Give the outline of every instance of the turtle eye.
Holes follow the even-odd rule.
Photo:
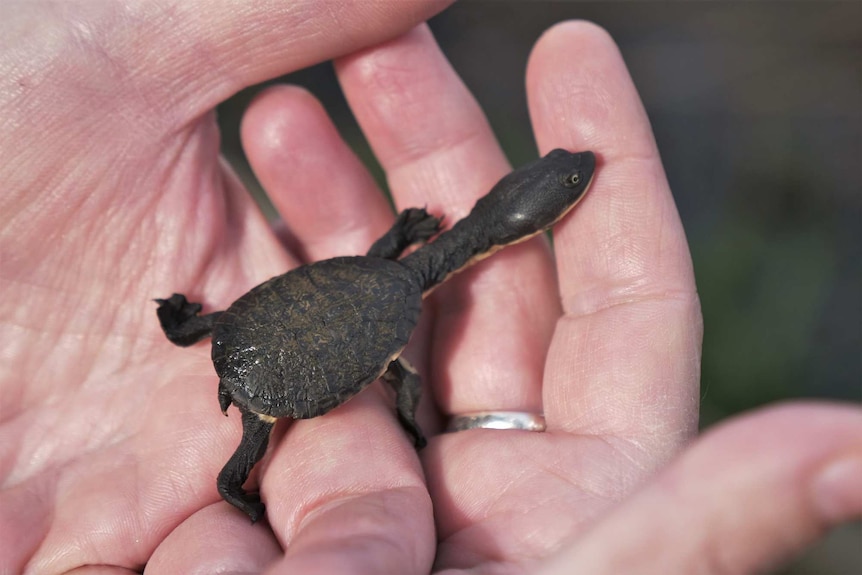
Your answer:
[[[563,185],[570,188],[578,185],[581,180],[581,176],[580,172],[577,172],[566,175],[562,180]]]

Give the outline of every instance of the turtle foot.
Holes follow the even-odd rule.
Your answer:
[[[163,328],[170,327],[174,327],[183,323],[200,312],[202,308],[201,304],[188,302],[185,296],[181,294],[175,293],[168,299],[155,299],[154,301],[160,305],[157,311],[158,316]]]
[[[211,334],[213,324],[219,313],[210,314],[203,316],[198,315],[202,308],[201,304],[188,302],[184,295],[175,293],[169,299],[155,299],[154,301],[159,304],[157,315],[161,326],[167,338],[176,345],[184,347],[192,345]]]
[[[400,212],[391,229],[372,245],[367,254],[368,256],[389,259],[397,259],[410,245],[425,242],[439,232],[442,219],[432,216],[423,208],[410,208]]]
[[[265,506],[262,502],[258,493],[247,493],[239,500],[230,501],[231,503],[249,516],[252,524],[254,524],[264,516],[265,512]]]
[[[402,212],[399,216],[399,220],[402,220],[403,232],[410,244],[426,241],[438,233],[443,219],[430,215],[425,208],[410,208]]]

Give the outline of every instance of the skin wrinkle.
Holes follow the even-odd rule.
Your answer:
[[[50,108],[53,112],[49,118],[42,118],[40,130],[43,135],[45,147],[29,147],[33,149],[40,149],[44,156],[44,148],[66,147],[67,142],[59,138],[64,134],[68,134],[68,130],[63,129],[62,123],[68,122],[68,118],[79,118],[78,124],[85,133],[98,130],[99,123],[91,123],[88,113],[81,114],[71,110],[65,110],[63,106]],[[41,83],[57,83],[80,82],[76,75],[76,69],[67,65],[68,59],[68,52],[63,50],[62,54],[56,54],[57,58],[63,57],[62,64],[46,64],[45,80]],[[51,173],[56,174],[60,179],[55,178],[53,185],[46,182],[37,186],[38,182],[34,181],[18,189],[31,189],[35,188],[50,189],[64,189],[63,178],[68,170],[58,170],[54,168]],[[123,101],[112,92],[109,99],[106,92],[101,100],[105,100],[103,108],[111,109],[113,101]],[[31,108],[41,101],[39,93],[35,93],[31,98]],[[79,162],[71,166],[73,174],[88,163]],[[75,106],[74,102],[63,103],[66,108]],[[81,136],[80,131],[71,135],[77,138]],[[90,141],[99,141],[105,138],[91,138]],[[56,196],[44,199],[56,201]],[[90,93],[91,97],[97,96],[97,93]],[[58,122],[61,126],[53,126]],[[13,189],[18,187],[13,184]],[[67,31],[64,36],[68,35]]]
[[[605,128],[613,122],[609,119],[620,115],[619,110],[638,109],[645,117],[645,112],[639,102],[620,102],[617,95],[634,91],[623,90],[618,87],[608,88],[604,72],[604,61],[584,62],[586,68],[573,80],[571,76],[561,77],[551,77],[551,81],[545,84],[545,89],[539,93],[540,105],[547,110],[551,110],[550,115],[557,118],[556,126],[566,126],[577,123],[580,146],[600,150],[626,150],[627,158],[645,160],[654,159],[658,153],[648,121],[634,123],[625,131],[610,132]],[[570,120],[572,101],[578,101],[578,117],[576,121]],[[608,157],[608,163],[616,163],[623,158]],[[642,128],[640,132],[632,133],[636,126]],[[560,133],[560,139],[565,142],[567,137]],[[635,141],[641,145],[636,149],[632,145]],[[623,81],[630,84],[630,78],[626,77]]]
[[[73,341],[78,337],[87,336],[87,339],[92,339],[94,332],[94,327],[92,322],[88,322],[86,330],[75,332],[73,327],[71,335]],[[51,325],[61,326],[67,333],[70,329],[71,318],[58,317],[52,314],[51,317]],[[49,326],[27,328],[36,332],[51,333],[59,333],[60,329]],[[68,308],[74,310],[78,314],[83,313],[81,305],[86,299],[83,294],[79,294],[80,303],[68,306]],[[113,328],[113,319],[112,323],[95,329],[96,333],[101,333],[106,334],[112,331],[118,331]],[[123,346],[127,351],[134,342],[134,336],[125,339],[121,338],[117,341],[127,341],[129,345]],[[85,267],[88,274],[92,274],[93,268],[92,266],[85,265],[80,268],[80,273],[79,277],[82,277]],[[120,241],[114,240],[111,245],[118,247],[125,243],[121,237]],[[39,358],[39,367],[41,369],[50,364],[45,363],[43,358]],[[56,343],[47,345],[48,349],[52,349],[63,348]],[[83,230],[75,233],[95,233],[90,231],[86,228],[75,228]],[[97,342],[85,345],[98,347],[105,344]],[[71,288],[77,281],[70,283],[66,289],[68,295],[68,288]],[[81,366],[77,365],[78,369],[81,370]],[[22,307],[21,312],[25,311]],[[28,319],[32,316],[27,315]],[[113,274],[113,270],[109,273]]]
[[[283,547],[289,549],[297,549],[296,541],[300,541],[298,549],[302,550],[301,537],[310,529],[314,529],[316,519],[322,516],[324,521],[328,521],[328,515],[336,508],[344,506],[348,507],[357,502],[366,503],[369,495],[379,496],[383,498],[380,502],[385,509],[387,499],[406,490],[422,489],[422,486],[406,485],[388,485],[382,489],[378,485],[372,490],[350,488],[321,494],[313,499],[303,503],[294,513],[287,530],[276,533]],[[398,516],[402,511],[385,510],[387,516]],[[364,517],[375,517],[375,514],[368,514]],[[359,524],[364,524],[365,519],[361,518]],[[375,525],[375,530],[380,530],[379,526]],[[352,528],[356,527],[355,523]]]
[[[116,84],[126,86],[130,94],[137,96],[137,101],[142,103],[140,118],[144,126],[154,127],[152,123],[157,119],[167,119],[166,125],[177,125],[178,115],[188,111],[183,101],[192,94],[195,82],[179,81],[179,72],[176,78],[166,74],[156,75],[147,72],[161,67],[173,70],[186,63],[180,58],[173,58],[173,66],[166,66],[154,60],[156,56],[152,48],[154,41],[183,44],[183,49],[176,52],[195,53],[195,66],[200,66],[201,62],[211,63],[218,47],[211,44],[206,35],[195,33],[196,20],[192,12],[184,7],[182,2],[140,2],[134,5],[120,5],[112,12],[101,11],[94,21],[94,13],[87,14],[92,28],[104,30],[104,36],[100,38],[88,38],[87,46],[111,61],[140,62],[135,68],[117,67],[122,73]],[[156,126],[156,133],[164,133],[164,126]],[[230,68],[225,73],[225,77],[230,78]],[[130,29],[135,34],[127,34]]]
[[[487,192],[505,172],[507,165],[504,159],[490,161],[493,167],[490,171],[483,166],[479,169],[467,171],[476,175],[466,178],[452,179],[457,170],[452,170],[451,166],[476,161],[472,150],[486,146],[489,136],[486,127],[477,127],[476,131],[461,131],[457,135],[424,150],[414,149],[408,154],[399,155],[386,165],[390,187],[401,190],[401,195],[419,195],[421,190],[438,189],[452,198],[440,198],[445,202],[430,202],[432,212],[444,214],[443,229],[451,229],[452,225],[467,215],[474,201],[482,194]],[[449,169],[440,169],[440,166],[450,166]],[[497,175],[490,177],[486,176],[489,172]]]
[[[590,267],[598,268],[593,273],[597,279],[592,281],[589,277],[583,279],[574,293],[563,293],[564,308],[570,312],[582,315],[627,299],[637,300],[650,293],[665,294],[670,298],[688,297],[688,282],[683,280],[690,268],[690,261],[682,270],[669,270],[671,275],[663,274],[660,268],[652,267],[645,269],[640,265],[621,270],[615,274],[619,278],[609,279],[606,273],[601,273],[602,269],[607,269],[618,258],[613,254],[619,254],[620,248],[610,246],[601,258],[609,263],[589,262]],[[643,256],[639,256],[639,261],[648,261],[646,254],[654,251],[648,249]],[[560,264],[564,267],[570,267],[574,264],[563,259]],[[693,282],[690,287],[691,293],[697,297]],[[659,248],[655,252],[663,252],[668,248]],[[603,300],[593,301],[598,294]],[[590,288],[591,282],[596,284],[595,290]],[[605,294],[606,290],[611,293],[610,298]],[[625,242],[622,246],[627,246],[629,242]],[[666,291],[661,286],[667,286]],[[617,234],[625,234],[621,231]]]
[[[562,475],[557,473],[550,469],[543,469],[549,472],[562,482],[574,488],[574,492],[570,491],[566,496],[557,496],[543,498],[539,497],[532,501],[527,508],[519,510],[507,510],[489,514],[484,521],[489,522],[509,523],[522,520],[535,513],[541,516],[549,509],[556,509],[562,511],[556,517],[564,516],[567,509],[572,509],[576,507],[572,502],[573,492],[578,494],[577,500],[590,500],[607,501],[609,505],[619,500],[617,495],[612,496],[597,491],[593,491]],[[534,522],[534,533],[532,537],[526,534],[519,534],[516,544],[517,550],[507,549],[502,557],[496,558],[501,560],[506,557],[517,564],[541,559],[562,545],[562,539],[569,538],[571,534],[560,535],[557,531],[558,527]],[[549,533],[553,534],[552,538],[547,537]]]
[[[644,442],[639,441],[635,438],[622,436],[618,434],[613,435],[605,434],[580,434],[579,437],[590,437],[604,443],[612,453],[629,463],[630,469],[634,471],[633,475],[638,477],[638,480],[650,475],[655,467],[655,464],[650,465],[646,465],[645,462],[650,461],[654,458],[654,446],[650,445],[644,445]],[[634,448],[634,455],[622,447],[626,446]],[[625,493],[627,489],[621,489],[620,492]]]
[[[67,281],[66,293],[74,284],[79,283],[79,278],[83,279],[85,274],[92,275],[94,269],[97,269],[105,259],[100,257],[93,265],[85,264],[79,267],[79,273],[78,278],[73,278],[71,283]],[[73,212],[69,219],[74,220],[76,222],[71,229],[76,231],[72,233],[81,233],[95,235],[97,231],[102,231],[95,228],[88,229],[90,226],[81,227],[81,221],[85,222],[89,219]],[[70,321],[69,318],[56,318],[56,316],[52,316],[52,324],[61,325],[64,330],[68,330]],[[120,249],[124,243],[123,238],[113,238],[110,244],[106,244],[112,249]],[[84,312],[79,305],[73,305],[68,307],[74,310],[79,315]],[[107,333],[111,329],[111,325],[107,325],[100,329],[96,328],[97,332],[99,331]],[[94,327],[91,322],[88,322],[86,331],[92,334]],[[115,275],[116,271],[112,268],[107,271],[110,275]],[[128,276],[135,277],[137,272]],[[58,331],[50,327],[48,329],[52,331]],[[127,234],[132,234],[135,232],[131,230]],[[68,236],[63,238],[68,240]],[[84,294],[81,294],[82,299]]]
[[[300,536],[305,530],[309,529],[316,520],[334,508],[350,505],[357,502],[367,503],[366,496],[371,493],[382,497],[374,506],[386,509],[386,515],[398,515],[398,510],[394,514],[392,509],[388,509],[387,500],[400,490],[415,489],[421,489],[421,487],[406,485],[393,485],[388,489],[377,492],[369,492],[362,490],[350,490],[327,493],[307,504],[303,512],[297,513],[296,524],[292,540]],[[368,514],[368,517],[375,517],[375,514]]]
[[[669,419],[664,434],[656,438],[656,445],[667,442],[670,437],[674,438],[672,444],[655,455],[656,459],[663,461],[681,445],[684,438],[696,428],[697,402],[697,392],[693,391],[683,398],[679,408],[668,412],[664,404],[655,403],[657,409],[644,411],[630,402],[611,410],[626,419],[601,417],[617,400],[615,395],[606,397],[607,385],[588,385],[577,388],[578,399],[569,410],[560,411],[555,408],[550,414],[549,424],[558,425],[562,419],[569,422],[565,429],[582,435],[588,429],[605,434],[610,432],[623,438],[630,436],[627,431],[633,425],[635,430],[649,421],[659,417]],[[655,402],[655,392],[666,393],[666,383],[661,383],[669,378],[659,381],[661,387],[644,387],[633,399],[639,402]],[[562,323],[578,322],[564,331],[570,334],[584,331],[583,318],[568,316],[563,318]],[[629,380],[631,368],[626,366],[621,373],[603,373],[602,378],[624,382]],[[581,347],[595,341],[595,336],[584,333],[571,343],[562,348]],[[546,403],[567,405],[573,401],[563,393],[563,397],[546,397]],[[589,373],[605,368],[601,365],[592,366],[574,366],[575,371],[582,368]],[[615,351],[600,347],[593,351],[601,357]],[[632,410],[639,411],[643,415],[633,420],[624,416]],[[587,323],[586,327],[596,322],[608,324],[608,320],[597,318]],[[549,375],[556,377],[567,371],[564,365],[561,372]],[[628,394],[632,392],[626,388],[618,393]]]
[[[617,308],[625,308],[630,305],[636,305],[648,303],[691,305],[692,301],[698,301],[697,292],[683,289],[670,289],[663,291],[654,291],[643,289],[642,285],[630,283],[610,290],[606,286],[601,291],[606,294],[602,301],[589,301],[581,292],[569,298],[563,299],[564,315],[561,320],[581,319],[602,313]]]
[[[182,133],[181,139],[175,142],[174,153],[169,155],[170,163],[164,170],[165,176],[161,186],[155,189],[163,190],[164,202],[181,200],[180,212],[184,217],[177,221],[180,227],[175,234],[161,237],[180,238],[167,244],[180,243],[179,249],[191,255],[195,254],[197,258],[183,257],[183,272],[192,278],[200,278],[216,258],[217,253],[228,241],[218,228],[218,222],[226,220],[224,227],[234,224],[233,229],[240,231],[229,238],[241,246],[236,236],[242,237],[243,226],[237,225],[240,217],[231,208],[227,190],[230,179],[225,176],[225,171],[230,169],[218,155],[220,139],[215,123],[214,112],[207,119],[199,124],[197,129]],[[176,193],[176,189],[184,189],[179,183],[191,178],[191,186],[186,187],[189,191],[181,195]],[[182,233],[183,229],[201,229],[202,223],[206,226],[199,235]],[[191,171],[180,169],[190,156],[195,160],[190,162]],[[216,163],[221,169],[204,169]],[[201,194],[191,193],[195,189],[209,192]],[[187,262],[191,259],[197,264],[191,267]],[[178,270],[171,270],[170,276],[176,276]],[[204,250],[199,247],[202,242]]]
[[[371,55],[352,56],[347,64],[339,62],[338,69],[350,66],[351,81],[376,87],[373,100],[353,101],[347,93],[350,103],[363,118],[363,124],[395,125],[414,108],[420,113],[413,115],[421,120],[427,107],[423,86],[434,92],[440,84],[448,84],[448,76],[451,72],[448,66],[438,63],[435,67],[424,70],[423,75],[415,74],[406,62],[416,59],[417,55],[430,51],[440,54],[439,46],[423,42],[429,33],[425,28],[411,32],[397,41],[402,44],[410,43],[396,51],[379,51]],[[409,133],[392,133],[388,137],[397,137],[399,142],[386,142],[385,169],[391,181],[396,180],[398,172],[428,162],[428,158],[435,158],[472,142],[471,149],[487,142],[496,148],[496,144],[490,137],[490,128],[478,105],[463,86],[459,84],[457,98],[459,106],[452,108],[451,113],[444,117],[429,117],[424,121],[430,125],[427,131],[417,127]],[[428,134],[436,134],[437,138],[431,138]],[[380,147],[373,142],[372,147]]]
[[[135,523],[130,533],[149,533],[153,534],[152,540],[159,541],[179,525],[182,519],[182,509],[173,509],[173,515],[169,515],[169,521],[156,521],[147,529],[150,522],[149,517],[158,515],[158,510],[168,506],[172,506],[172,501],[182,501],[186,499],[188,494],[198,492],[202,485],[199,481],[196,488],[194,478],[182,472],[178,468],[170,469],[167,474],[168,479],[167,488],[175,494],[173,498],[157,495],[166,491],[163,485],[157,493],[152,490],[146,491],[140,487],[142,474],[140,462],[131,460],[136,470],[131,474],[135,485],[130,490],[135,498],[135,503],[129,508],[144,511],[128,514],[129,521]],[[144,560],[152,555],[155,546],[141,549],[141,556]],[[141,537],[135,542],[140,544],[149,538]],[[181,454],[177,452],[173,454],[176,459],[182,459]],[[207,486],[206,491],[214,490],[211,483]],[[200,448],[191,450],[192,453],[201,453]],[[182,488],[177,486],[182,483],[187,484]],[[175,496],[182,493],[182,497]],[[146,492],[148,497],[143,497]],[[215,499],[214,493],[211,497]]]
[[[536,511],[541,504],[541,500],[530,502],[522,498],[514,501],[519,501],[518,508],[499,509],[498,502],[505,497],[501,496],[493,502],[483,502],[482,508],[474,511],[475,518],[465,518],[466,522],[459,525],[452,526],[452,531],[440,532],[440,536],[448,543],[456,543],[459,538],[468,537],[471,530],[471,525],[475,525],[482,529],[486,529],[489,523],[493,523],[497,517],[504,517],[508,514],[515,513],[526,515]],[[578,499],[584,499],[583,493],[591,493],[586,484],[576,479],[569,479],[560,475],[554,471],[553,475],[568,485],[574,485],[579,495]],[[525,473],[520,473],[517,480],[509,482],[510,487],[517,491],[529,486],[530,482],[524,482]],[[541,469],[545,468],[544,464],[528,474],[542,481]],[[621,486],[613,490],[614,494],[621,494],[625,492],[625,486]],[[542,490],[549,493],[554,491],[543,486]],[[608,499],[608,494],[602,493],[600,499]],[[613,495],[614,500],[618,498],[618,495]],[[560,509],[556,505],[553,509]],[[568,438],[559,438],[564,441]],[[591,438],[583,438],[587,441]],[[525,453],[531,453],[528,449]],[[524,455],[529,459],[530,455]],[[626,484],[631,483],[627,479]],[[521,541],[520,537],[515,541]],[[530,466],[524,465],[525,469]],[[566,444],[561,442],[561,446]],[[524,508],[525,503],[528,507]]]
[[[102,426],[100,421],[92,420],[72,434],[65,429],[72,423],[80,423],[77,419],[70,423],[64,413],[67,409],[75,410],[75,405],[61,405],[46,405],[40,410],[39,419],[40,423],[39,432],[30,435],[23,443],[21,451],[22,456],[13,466],[11,473],[6,476],[4,483],[12,486],[38,475],[49,467],[63,467],[73,460],[73,456],[63,455],[81,448],[86,454],[100,449],[99,442],[107,437],[114,438],[115,426]],[[23,424],[34,415],[28,411],[8,424],[10,425]],[[88,394],[80,400],[84,403],[98,400],[99,396]],[[93,433],[99,429],[103,429],[102,433]],[[123,434],[114,441],[121,441]]]
[[[534,463],[540,464],[537,467],[546,473],[557,478],[560,482],[573,488],[575,492],[586,494],[595,499],[601,500],[614,501],[616,498],[609,495],[594,488],[590,488],[574,477],[569,477],[559,471],[553,466],[547,465],[533,459]],[[537,499],[528,511],[539,510],[543,508],[547,502],[541,499]],[[607,445],[613,447],[608,440],[600,436],[582,436],[591,439],[598,439]]]

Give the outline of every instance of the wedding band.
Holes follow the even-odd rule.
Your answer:
[[[447,427],[448,432],[461,431],[478,428],[504,430],[512,429],[542,432],[546,430],[545,419],[542,415],[528,412],[508,411],[483,411],[457,415],[452,417]]]

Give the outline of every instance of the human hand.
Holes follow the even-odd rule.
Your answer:
[[[595,148],[606,161],[588,199],[557,231],[557,253],[564,310],[601,311],[555,324],[557,291],[547,248],[539,241],[505,251],[446,287],[433,302],[434,324],[413,351],[444,413],[505,408],[546,409],[550,430],[544,434],[474,431],[436,437],[422,456],[437,513],[440,547],[436,549],[430,503],[414,454],[384,402],[367,392],[326,417],[295,423],[273,451],[261,481],[272,533],[217,500],[212,479],[238,439],[237,420],[215,413],[214,377],[203,350],[167,350],[148,310],[128,303],[162,293],[166,282],[223,305],[260,280],[296,263],[282,254],[234,184],[226,191],[235,237],[213,237],[225,227],[196,236],[188,231],[206,224],[190,217],[159,236],[158,255],[181,254],[186,268],[155,258],[150,266],[118,257],[134,277],[125,296],[103,292],[108,313],[135,330],[110,332],[126,352],[120,361],[95,345],[99,362],[116,361],[117,368],[91,371],[72,388],[90,395],[76,400],[85,411],[107,373],[125,411],[110,431],[99,419],[76,418],[67,429],[92,442],[71,464],[46,469],[63,484],[64,506],[38,547],[43,556],[71,546],[85,561],[131,565],[122,555],[93,555],[96,551],[131,552],[128,541],[144,538],[159,545],[147,567],[151,571],[210,572],[217,565],[250,571],[275,558],[273,572],[294,568],[309,573],[425,573],[436,552],[438,569],[470,567],[502,569],[545,557],[566,541],[582,554],[544,567],[568,571],[598,557],[629,557],[602,528],[632,505],[621,504],[600,524],[598,518],[680,448],[693,429],[697,391],[698,315],[685,244],[637,99],[609,41],[590,27],[573,35],[563,26],[541,40],[531,66],[531,101],[540,147]],[[348,96],[387,171],[399,206],[424,205],[455,220],[507,167],[472,102],[448,70],[426,33],[418,31],[377,50],[341,61],[339,69]],[[306,93],[284,88],[268,92],[250,111],[245,127],[246,146],[257,172],[300,242],[304,259],[361,252],[388,226],[389,213],[366,176]],[[15,485],[0,495],[3,534],[18,535],[35,496],[15,507],[28,490]],[[595,76],[569,62],[555,62],[555,41],[605,58],[593,63],[605,72],[592,87],[571,81]],[[830,410],[830,421],[815,423],[831,432],[830,450],[847,444],[857,415]],[[780,454],[796,456],[778,474],[784,477],[808,460],[822,461],[826,453],[800,442],[776,447]],[[652,292],[653,266],[661,263],[673,290]],[[644,504],[633,506],[636,518],[653,521],[660,512]],[[694,449],[682,462],[715,451],[716,440]],[[674,530],[664,545],[691,553]],[[601,103],[626,104],[602,115]],[[628,333],[629,319],[649,336]],[[638,343],[664,350],[664,355],[646,353]],[[271,533],[290,550],[283,559]],[[412,76],[419,63],[426,67],[421,79]],[[653,361],[638,364],[634,350]],[[563,242],[578,249],[566,258]],[[637,209],[658,209],[660,219]],[[576,291],[565,297],[567,277]],[[775,429],[774,417],[758,429]],[[541,373],[549,341],[548,369]],[[641,243],[658,243],[652,252]]]
[[[437,12],[446,2],[376,3],[284,2],[182,2],[15,3],[0,10],[0,145],[2,149],[0,208],[0,359],[0,573],[58,573],[89,564],[101,572],[139,571],[169,536],[191,525],[203,539],[224,546],[198,568],[254,569],[279,552],[270,534],[250,553],[232,553],[229,546],[251,527],[218,500],[214,480],[238,437],[238,418],[219,415],[207,350],[174,350],[159,331],[152,299],[170,289],[188,288],[208,303],[229,301],[262,279],[297,263],[285,253],[251,200],[219,156],[218,134],[213,112],[215,105],[244,87],[399,35]]]
[[[528,69],[527,86],[532,120],[541,153],[555,147],[595,150],[602,161],[590,192],[574,213],[555,228],[555,264],[541,239],[510,248],[439,289],[430,303],[435,317],[420,365],[443,416],[479,410],[544,410],[550,428],[543,434],[479,430],[438,436],[421,455],[434,507],[437,535],[435,571],[622,573],[752,572],[802,547],[826,526],[861,510],[862,502],[833,498],[833,507],[812,505],[816,472],[856,450],[862,424],[857,410],[813,405],[787,407],[745,418],[698,442],[636,497],[630,495],[683,449],[696,432],[701,322],[689,252],[646,117],[616,48],[606,34],[587,24],[571,23],[554,28],[537,43]],[[338,69],[347,97],[386,172],[398,206],[423,205],[456,221],[508,168],[476,105],[424,33],[417,32],[386,47],[340,61]],[[257,130],[269,105],[286,110],[297,105],[287,90],[259,100],[246,125],[247,147],[264,141],[255,169],[272,189],[291,169],[281,164],[302,145],[283,131],[273,147]],[[282,200],[281,211],[300,226],[300,213],[290,218],[291,201]],[[566,546],[567,550],[545,565],[544,560]]]

